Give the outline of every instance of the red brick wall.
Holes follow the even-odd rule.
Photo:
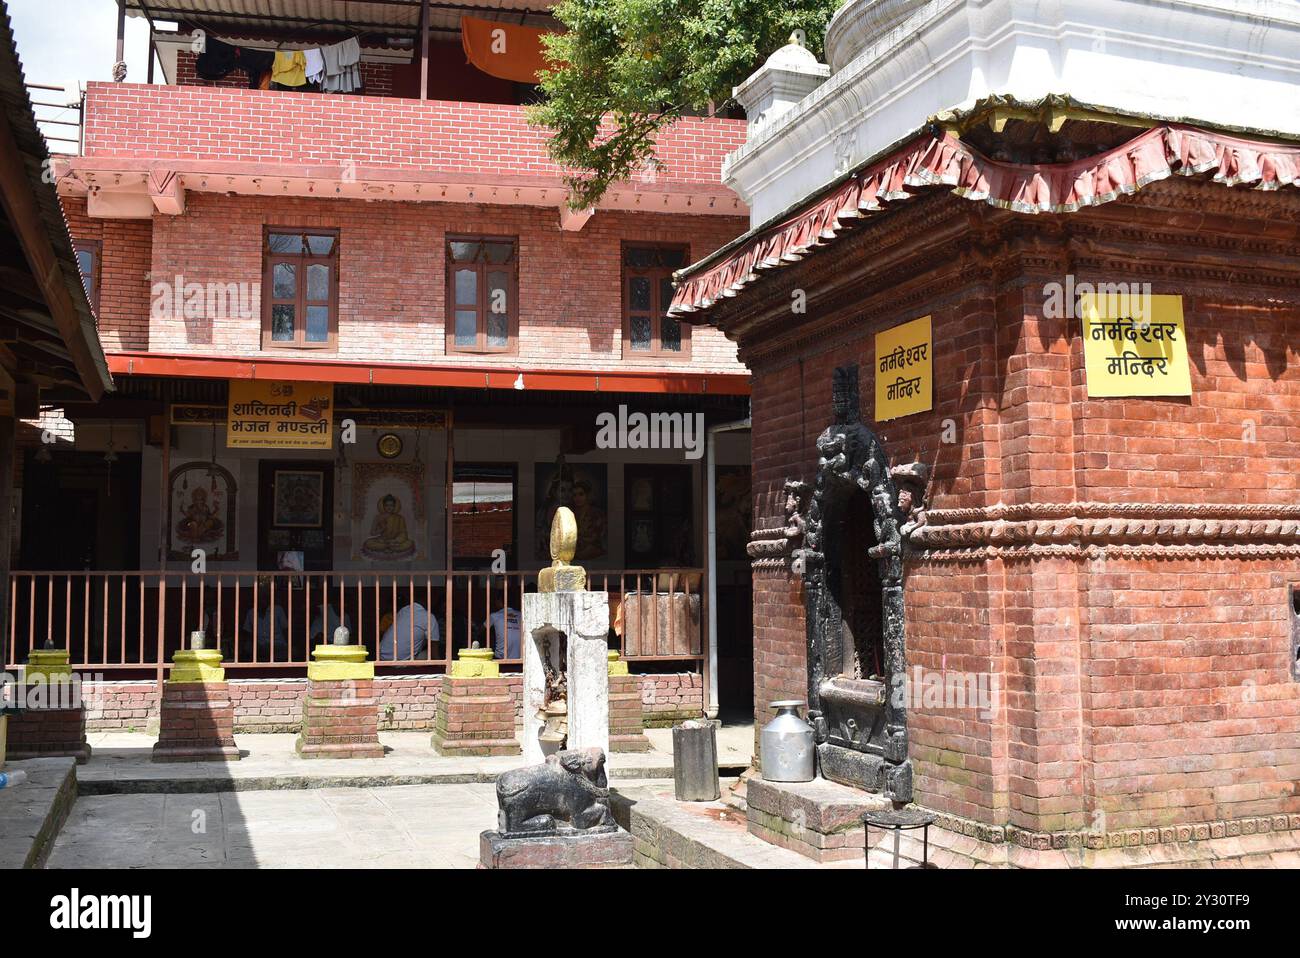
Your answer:
[[[88,83],[84,154],[89,157],[142,157],[154,160],[173,158],[280,164],[337,163],[349,158],[364,167],[440,171],[452,177],[560,178],[563,171],[546,154],[547,131],[527,125],[523,106],[315,94],[208,87]],[[745,121],[687,118],[660,136],[657,153],[664,166],[653,178],[660,183],[718,184],[723,156],[745,143]]]
[[[994,674],[1002,683],[1001,701],[991,717],[968,709],[911,709],[908,726],[918,802],[952,814],[1032,830],[1119,829],[1300,812],[1300,684],[1292,680],[1288,584],[1300,582],[1300,549],[1224,546],[1206,521],[1157,522],[1158,509],[1187,504],[1192,518],[1261,518],[1248,543],[1270,539],[1294,506],[1300,441],[1300,382],[1289,346],[1300,333],[1300,277],[1262,251],[1253,262],[1271,278],[1256,282],[1214,258],[1262,231],[1260,223],[1219,215],[1212,230],[1194,241],[1178,235],[1183,207],[1223,211],[1222,187],[1181,181],[1147,188],[1141,198],[1068,218],[1077,236],[1163,243],[1114,253],[1105,272],[1086,265],[1073,244],[1054,269],[1054,218],[1018,219],[1016,237],[1032,234],[1033,253],[992,268],[940,257],[892,260],[878,245],[924,248],[923,227],[937,230],[938,216],[921,201],[890,225],[891,240],[872,237],[879,272],[853,286],[853,304],[811,314],[803,336],[785,328],[741,345],[753,372],[755,525],[780,522],[782,481],[816,475],[815,437],[829,424],[831,370],[846,362],[860,365],[863,418],[872,424],[874,333],[927,314],[934,323],[934,411],[874,426],[893,463],[924,462],[933,470],[927,503],[931,524],[971,522],[939,511],[1096,502],[1099,516],[1136,506],[1147,522],[1118,538],[1094,526],[1038,550],[1009,539],[963,558],[932,552],[908,559],[905,584],[908,668]],[[1183,295],[1193,392],[1189,399],[1088,399],[1077,320],[1043,317],[1043,283],[1063,281],[1071,269],[1079,282],[1149,281],[1154,293]],[[801,595],[782,574],[757,569],[755,581],[756,700],[798,689],[805,643]],[[814,291],[859,261],[823,253],[769,296],[788,302],[791,286]],[[948,199],[958,216],[999,217],[963,200]],[[1072,542],[1108,542],[1105,551],[1081,554]],[[1300,216],[1300,203],[1283,196],[1284,216]],[[1196,268],[1180,265],[1193,243],[1198,247]],[[943,440],[947,420],[956,441]]]
[[[755,675],[754,694],[755,724],[758,729],[775,715],[769,708],[771,702],[792,699],[807,700],[808,688],[806,646],[789,640],[791,636],[803,635],[806,629],[806,621],[802,578],[793,574],[787,568],[756,568],[753,577],[754,663]]]
[[[243,680],[233,679],[228,683],[230,698],[234,705],[237,730],[244,733],[295,731],[302,717],[302,698],[306,689],[306,678],[298,679]],[[86,697],[93,705],[86,710],[87,728],[93,731],[118,730],[144,731],[158,719],[157,685],[153,681],[86,683]],[[422,675],[411,677],[378,677],[374,683],[375,695],[379,702],[380,730],[422,730],[432,728],[442,681],[442,675]],[[651,727],[685,717],[697,717],[702,714],[702,681],[699,673],[636,675],[640,683],[645,723]],[[507,673],[516,702],[516,722],[522,723],[522,676],[518,673]]]
[[[648,727],[663,727],[670,726],[686,718],[699,718],[703,713],[703,697],[702,676],[698,673],[674,673],[670,674],[645,674],[637,676],[640,681],[644,724]]]
[[[152,257],[152,222],[136,220],[108,220],[89,217],[86,213],[86,202],[83,198],[63,197],[62,202],[71,235],[77,240],[101,240],[100,291],[98,320],[101,340],[106,351],[143,351],[149,349],[150,275]]]
[[[622,353],[621,243],[639,241],[688,243],[692,257],[717,248],[745,228],[744,219],[601,211],[579,232],[561,231],[556,210],[523,206],[493,206],[246,197],[191,193],[186,215],[153,218],[153,280],[172,284],[180,274],[186,283],[253,283],[254,319],[185,320],[182,316],[164,316],[153,320],[149,346],[152,351],[250,355],[261,353],[260,316],[263,225],[340,228],[340,329],[337,355],[311,350],[310,358],[436,362],[444,359],[445,237],[448,232],[514,236],[519,238],[520,346],[518,356],[504,357],[457,354],[449,363],[500,362],[512,367],[608,368],[614,364],[644,368],[679,369],[688,363]],[[733,345],[715,330],[701,329],[693,336],[689,369],[741,373]]]

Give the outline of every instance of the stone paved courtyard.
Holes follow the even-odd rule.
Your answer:
[[[278,790],[187,794],[138,794],[80,797],[49,855],[48,868],[469,868],[477,865],[479,832],[495,826],[496,806],[494,787],[486,784]]]

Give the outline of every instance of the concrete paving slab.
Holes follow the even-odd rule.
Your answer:
[[[27,775],[27,782],[0,790],[0,868],[39,868],[51,850],[53,841],[69,813],[76,796],[76,766],[73,758],[47,758],[5,762],[5,772],[24,771]]]
[[[521,756],[440,756],[431,748],[427,731],[380,732],[387,753],[383,759],[334,759],[302,760],[294,750],[296,736],[289,734],[245,734],[236,739],[244,757],[238,762],[152,763],[153,734],[125,732],[99,733],[92,735],[93,757],[78,773],[81,795],[165,792],[217,793],[231,791],[345,788],[363,789],[382,786],[491,783],[502,772],[523,765]],[[672,779],[671,729],[646,730],[656,747],[645,753],[611,753],[606,764],[610,780]],[[749,764],[752,748],[753,726],[723,726],[719,731],[719,761],[723,773],[737,773]]]

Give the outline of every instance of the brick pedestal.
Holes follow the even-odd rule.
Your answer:
[[[509,678],[501,676],[489,650],[461,650],[450,674],[444,676],[439,696],[431,745],[440,755],[520,755],[522,750],[515,736],[515,709]]]
[[[374,663],[367,660],[366,647],[358,645],[321,645],[313,649],[313,660],[308,667],[308,688],[304,699],[301,731],[296,743],[296,750],[301,758],[382,758],[385,751],[378,738],[378,704],[374,690]]]
[[[156,762],[209,761],[231,761],[239,759],[240,754],[234,740],[234,711],[227,682],[168,682],[164,686],[160,710],[159,740],[154,745],[152,759]]]
[[[86,740],[86,726],[84,706],[78,705],[72,708],[32,708],[12,715],[8,727],[8,758],[13,760],[53,757],[74,757],[79,764],[85,763],[91,755],[91,749]]]
[[[296,751],[301,758],[383,758],[384,750],[378,739],[378,704],[374,694],[374,679],[342,680],[309,680],[303,707],[302,729],[296,743]]]
[[[173,670],[164,685],[160,708],[159,740],[154,745],[152,759],[156,762],[212,761],[234,761],[241,757],[234,740],[234,709],[218,650],[191,649],[175,652]]]
[[[74,757],[79,764],[86,762],[92,753],[86,739],[86,721],[80,686],[74,683],[67,650],[47,648],[30,652],[23,676],[25,685],[24,710],[13,715],[8,727],[8,757],[12,759],[55,757]]]
[[[609,698],[610,752],[642,752],[651,750],[651,743],[644,733],[642,706],[639,680],[628,672],[628,663],[619,660],[619,652],[609,651]]]

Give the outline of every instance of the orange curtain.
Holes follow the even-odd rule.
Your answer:
[[[544,54],[541,38],[548,30],[463,16],[461,20],[463,46],[470,63],[480,70],[497,78],[530,84],[537,83],[537,73],[549,67]]]

